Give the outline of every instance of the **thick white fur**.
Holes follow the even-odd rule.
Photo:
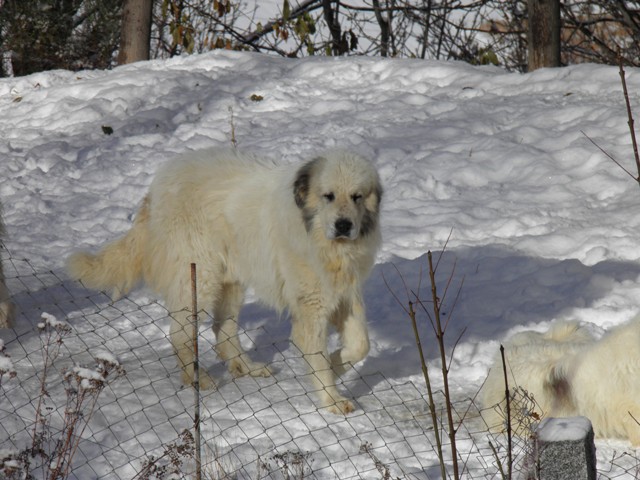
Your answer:
[[[591,419],[596,437],[628,439],[635,446],[640,446],[640,338],[640,316],[609,331],[597,341],[583,328],[572,322],[559,322],[546,333],[524,332],[514,335],[505,346],[510,386],[518,385],[534,395],[545,416],[567,416],[580,415]],[[482,396],[484,411],[483,416],[491,428],[504,428],[504,418],[493,406],[498,404],[503,412],[505,389],[500,358],[496,358],[483,389]],[[521,433],[516,425],[516,432]]]
[[[5,281],[4,273],[2,265],[2,260],[0,257],[0,328],[7,328],[13,326],[15,310],[13,304],[10,299],[10,294],[6,286]],[[0,243],[5,232],[4,228],[4,224],[2,220],[2,210],[0,205]]]
[[[213,314],[218,353],[234,375],[269,375],[267,368],[250,360],[238,342],[237,321],[245,289],[251,287],[262,301],[278,310],[288,310],[292,317],[292,339],[308,361],[321,403],[335,413],[353,411],[353,404],[337,392],[334,378],[367,355],[369,344],[361,287],[372,266],[380,241],[378,214],[382,190],[377,173],[370,163],[358,156],[347,152],[331,152],[297,167],[268,164],[231,151],[206,150],[192,153],[161,168],[154,180],[131,229],[124,237],[106,246],[96,255],[77,253],[68,258],[70,274],[92,289],[110,290],[116,298],[129,291],[141,279],[160,294],[173,314],[170,336],[183,371],[182,381],[191,384],[193,373],[192,331],[188,309],[190,302],[190,263],[198,264],[198,298],[204,299]],[[330,355],[327,350],[327,337],[330,324],[341,334],[342,347]],[[200,379],[202,387],[213,387],[213,380],[204,372]]]
[[[561,364],[561,374],[571,383],[573,398],[578,414],[588,417],[592,422],[595,434],[599,437],[628,439],[634,446],[640,446],[640,370],[640,318],[635,318],[629,322],[614,328],[608,332],[597,342],[580,351],[576,356],[564,358]]]
[[[588,331],[575,322],[557,322],[546,332],[525,331],[515,334],[504,344],[505,360],[510,390],[522,389],[532,395],[536,404],[536,413],[542,416],[562,416],[575,415],[576,408],[570,392],[570,386],[564,370],[559,367],[560,362],[572,357],[579,351],[595,341]],[[504,431],[506,424],[506,410],[504,372],[500,353],[495,358],[488,376],[482,388],[481,397],[483,408],[483,417],[488,426],[494,431]],[[513,429],[517,434],[526,435],[527,425],[517,424],[516,420],[523,415],[521,411],[518,415],[512,412]]]

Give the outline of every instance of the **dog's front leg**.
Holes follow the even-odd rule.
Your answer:
[[[352,412],[354,408],[353,403],[338,393],[335,383],[335,374],[331,366],[330,360],[327,349],[327,343],[329,316],[325,309],[319,306],[319,302],[306,300],[297,306],[297,311],[293,312],[292,339],[294,343],[303,355],[312,374],[312,380],[318,391],[321,407],[327,407],[330,412],[336,414],[344,414]]]
[[[10,295],[6,287],[2,264],[2,260],[0,257],[0,328],[8,328],[13,326],[14,321],[15,309],[13,304],[10,300]],[[2,231],[2,224],[0,219],[0,234]]]
[[[342,346],[330,355],[331,365],[336,375],[342,375],[356,363],[365,358],[369,350],[369,339],[364,306],[359,292],[355,292],[350,299],[343,301],[332,317],[332,323],[340,334]]]

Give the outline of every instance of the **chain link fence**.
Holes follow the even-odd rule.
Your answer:
[[[5,257],[5,276],[18,311],[15,327],[0,331],[10,366],[0,373],[0,478],[24,478],[25,464],[32,478],[122,479],[147,478],[195,478],[198,466],[194,460],[194,425],[196,401],[200,406],[201,464],[202,478],[216,479],[307,478],[330,479],[422,479],[442,477],[426,389],[422,381],[401,381],[354,368],[342,380],[338,387],[357,400],[358,410],[346,417],[329,414],[317,408],[305,360],[279,328],[259,327],[241,333],[242,344],[254,359],[266,362],[275,374],[270,378],[232,377],[215,357],[211,320],[202,313],[200,335],[201,368],[206,368],[218,380],[217,389],[200,392],[198,400],[192,388],[183,386],[168,336],[170,315],[160,303],[142,293],[113,302],[102,293],[92,293],[52,271],[38,271],[28,261]],[[458,398],[452,405],[457,426],[456,441],[462,478],[503,478],[508,455],[504,436],[489,433],[474,398]],[[599,464],[601,478],[637,478],[640,467],[635,453],[622,452]],[[513,439],[513,470],[523,475],[531,461],[531,439]],[[115,362],[127,372],[112,375],[94,367],[97,358]],[[438,423],[445,465],[450,473],[450,448],[443,424]],[[438,418],[445,419],[445,396],[439,391],[434,394]],[[45,320],[64,320],[71,328],[61,332]],[[95,379],[77,366],[84,366],[104,377]],[[71,454],[66,465],[59,457],[66,447]],[[55,478],[54,462],[63,463]]]

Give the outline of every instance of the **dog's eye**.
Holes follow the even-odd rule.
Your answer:
[[[357,194],[353,194],[351,197],[354,203],[356,203],[360,201],[363,195],[355,193]]]
[[[330,192],[323,195],[323,196],[328,202],[332,202],[335,200],[335,196],[333,192]]]

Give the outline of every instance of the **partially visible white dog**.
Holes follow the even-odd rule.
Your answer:
[[[556,322],[547,332],[525,331],[515,334],[504,345],[505,359],[510,395],[514,398],[514,391],[523,390],[535,400],[536,413],[542,416],[566,416],[575,415],[576,407],[570,391],[570,386],[564,369],[559,368],[560,362],[565,361],[595,341],[592,335],[576,322]],[[481,392],[481,400],[483,408],[482,416],[489,427],[495,431],[504,431],[506,426],[506,408],[504,371],[501,355],[497,354]],[[512,412],[512,428],[516,434],[527,435],[528,424],[518,424],[517,420],[526,416],[526,412]]]
[[[70,274],[91,288],[111,291],[116,298],[128,292],[139,280],[143,280],[163,297],[173,316],[170,335],[182,369],[182,382],[190,385],[193,375],[193,341],[188,308],[190,304],[190,262],[198,265],[198,296],[205,299],[214,319],[213,329],[217,337],[217,351],[234,375],[264,376],[271,374],[266,367],[250,360],[238,341],[237,323],[245,289],[251,287],[262,301],[280,311],[289,310],[293,322],[292,339],[308,360],[322,405],[335,413],[348,413],[354,409],[353,403],[338,393],[334,379],[367,355],[369,344],[361,287],[372,267],[381,240],[378,219],[382,190],[377,172],[368,161],[352,153],[338,151],[317,157],[298,167],[277,166],[230,151],[207,150],[191,153],[160,168],[130,230],[123,238],[107,245],[96,255],[76,253],[67,260]],[[329,356],[327,338],[331,324],[339,331],[342,347]],[[213,387],[214,381],[205,373],[201,373],[200,382],[203,387]]]
[[[0,258],[0,328],[7,328],[13,326],[15,310],[14,306],[10,298],[10,294],[6,286],[4,272],[2,264],[2,258]],[[5,233],[4,224],[2,218],[2,208],[0,204],[0,243]]]
[[[601,339],[597,340],[583,327],[574,322],[559,322],[544,334],[533,332],[522,332],[513,336],[505,346],[506,362],[510,387],[521,387],[533,395],[544,416],[584,416],[590,419],[597,437],[627,439],[635,446],[640,445],[640,358],[640,316],[607,332]],[[482,390],[483,415],[487,424],[495,430],[504,429],[505,388],[501,360],[497,357]],[[515,425],[515,433],[525,433],[521,425]]]
[[[595,343],[584,348],[576,355],[562,359],[558,369],[558,374],[570,383],[572,396],[578,414],[588,417],[593,425],[596,437],[628,439],[635,447],[640,445],[640,318],[636,318],[612,329]]]

